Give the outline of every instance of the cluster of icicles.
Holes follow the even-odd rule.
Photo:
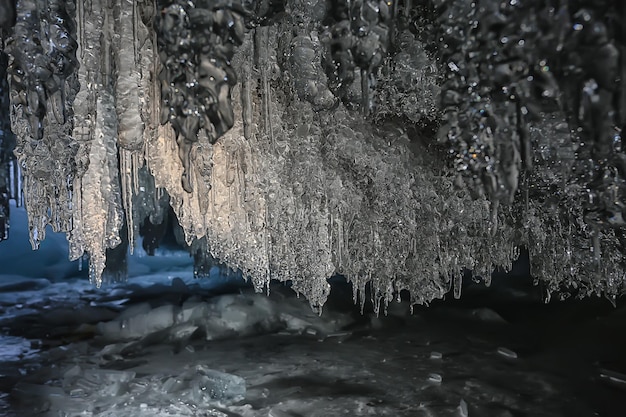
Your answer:
[[[559,13],[519,2],[459,2],[346,0],[339,1],[95,0],[88,2],[19,0],[10,36],[4,37],[11,102],[11,123],[34,249],[45,236],[45,227],[68,234],[71,260],[90,255],[90,278],[99,286],[118,248],[133,250],[138,232],[144,233],[151,252],[169,217],[176,217],[178,237],[203,264],[218,259],[249,277],[260,291],[271,279],[288,280],[318,308],[330,292],[326,279],[339,272],[355,284],[355,300],[370,282],[376,309],[408,289],[413,303],[426,303],[453,288],[459,296],[463,268],[470,268],[487,282],[494,266],[509,267],[523,245],[529,248],[534,276],[550,291],[568,289],[582,296],[597,292],[616,297],[624,285],[623,164],[619,123],[625,124],[625,83],[613,83],[595,68],[582,68],[560,86],[532,43],[541,35],[527,33],[534,24],[546,31],[545,39],[560,39],[561,33],[582,32],[567,48],[569,60],[584,46],[595,46],[612,66],[624,52],[624,36],[605,28],[606,36],[589,40],[586,33],[608,9],[586,14],[582,6]],[[583,92],[576,111],[558,105],[559,90]],[[571,114],[581,115],[570,126],[580,126],[581,138],[571,134],[567,121]],[[0,181],[0,228],[8,195]],[[438,148],[435,132],[442,118],[445,146]],[[580,158],[580,142],[594,145],[590,158]],[[565,15],[569,29],[544,24]],[[448,150],[457,165],[448,168],[440,150]],[[433,96],[440,96],[440,110],[433,110]],[[3,150],[12,139],[0,132]],[[430,91],[428,98],[415,96],[412,91]],[[611,123],[602,123],[602,114],[611,112]],[[580,202],[586,189],[593,201]],[[463,177],[470,187],[459,187]]]

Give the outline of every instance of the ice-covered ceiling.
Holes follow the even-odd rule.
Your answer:
[[[0,121],[0,226],[7,224],[8,199],[24,197],[34,249],[45,236],[46,224],[68,236],[71,260],[89,254],[91,280],[101,284],[108,251],[123,243],[133,247],[140,230],[153,242],[171,207],[187,244],[201,262],[214,257],[243,272],[261,290],[271,279],[288,280],[316,306],[322,306],[329,291],[328,276],[343,273],[361,291],[371,281],[373,299],[388,301],[405,288],[417,304],[440,297],[453,286],[457,296],[464,267],[488,281],[494,266],[509,267],[523,246],[529,249],[533,276],[553,292],[583,296],[596,293],[612,297],[621,294],[626,278],[625,191],[626,161],[621,134],[626,124],[626,5],[620,0],[424,0],[384,1],[362,0],[77,0],[0,0],[0,23],[2,30]],[[17,164],[11,163],[13,146]]]

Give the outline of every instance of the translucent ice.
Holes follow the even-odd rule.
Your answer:
[[[99,395],[104,396],[120,396],[128,392],[128,383],[135,378],[135,372],[98,369],[86,369],[83,373],[81,378],[74,385],[84,388],[87,387],[94,387],[94,391]]]
[[[100,323],[98,325],[98,329],[101,335],[107,339],[112,340],[124,340],[141,338],[157,331],[171,327],[174,323],[175,308],[171,305],[165,305],[143,312],[143,307],[131,315],[126,315],[122,318],[113,321]]]
[[[197,404],[205,404],[213,402],[222,402],[227,403],[236,401],[244,398],[246,391],[246,384],[244,379],[236,375],[229,374],[207,368],[202,365],[195,366],[195,373],[190,382],[192,397]]]

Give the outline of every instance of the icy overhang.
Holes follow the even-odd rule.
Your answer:
[[[488,280],[494,266],[509,267],[523,245],[529,248],[533,275],[550,289],[585,295],[597,293],[613,297],[621,294],[624,281],[624,181],[626,166],[621,136],[626,120],[625,10],[621,2],[565,1],[558,10],[542,2],[370,1],[95,1],[19,1],[15,26],[9,13],[3,14],[3,54],[7,53],[11,121],[34,249],[45,236],[45,225],[68,234],[71,260],[89,253],[91,279],[100,285],[108,251],[127,240],[131,249],[145,218],[158,225],[171,205],[189,245],[243,271],[260,290],[272,279],[288,280],[316,306],[322,306],[329,292],[327,278],[340,272],[360,291],[371,281],[374,299],[388,301],[406,288],[416,304],[440,297],[454,284],[458,296],[463,267]],[[0,203],[19,192],[1,175]],[[10,131],[3,126],[0,137],[4,149],[10,148]],[[3,119],[6,123],[8,88],[3,85]],[[11,0],[1,0],[0,10],[13,10]],[[0,162],[8,173],[7,151]]]

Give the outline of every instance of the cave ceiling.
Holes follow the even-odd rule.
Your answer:
[[[46,225],[67,235],[70,260],[90,256],[90,277],[95,284],[124,275],[107,271],[107,254],[124,244],[132,251],[139,237],[174,217],[179,238],[200,260],[217,260],[243,272],[260,291],[273,279],[288,281],[318,309],[324,304],[330,289],[326,278],[339,273],[354,284],[355,294],[370,284],[377,307],[407,289],[413,303],[427,303],[452,289],[459,296],[463,271],[469,269],[488,283],[494,267],[509,268],[523,247],[528,249],[533,277],[544,284],[548,294],[619,297],[625,284],[625,195],[626,161],[621,137],[626,121],[626,7],[622,1],[548,0],[474,1],[430,0],[378,1],[267,0],[263,1],[159,0],[0,0],[0,238],[8,238],[9,198],[26,205],[33,249],[45,238]]]

